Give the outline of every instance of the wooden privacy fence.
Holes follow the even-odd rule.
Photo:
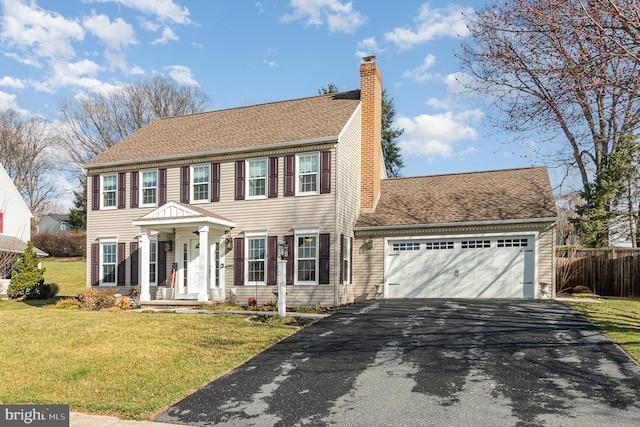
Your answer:
[[[565,248],[556,250],[556,280],[557,292],[571,292],[574,287],[581,285],[587,287],[597,294],[603,296],[619,296],[624,297],[633,296],[640,297],[640,249],[620,248],[586,249]]]

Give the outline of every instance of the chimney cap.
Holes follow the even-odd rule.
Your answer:
[[[375,62],[376,62],[376,56],[374,55],[370,55],[372,56],[367,56],[362,58],[364,63]]]

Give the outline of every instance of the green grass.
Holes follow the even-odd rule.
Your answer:
[[[52,259],[44,258],[41,265],[46,269],[44,275],[46,283],[57,283],[60,287],[59,296],[76,296],[86,285],[86,260],[70,259],[58,258],[60,259]]]
[[[244,316],[160,313],[124,311],[116,312],[93,312],[44,308],[22,302],[0,301],[0,322],[2,329],[0,336],[0,403],[52,403],[69,404],[72,410],[86,412],[115,415],[121,418],[150,419],[167,407],[296,331],[296,328],[247,322]]]
[[[640,362],[640,299],[618,298],[601,299],[599,302],[578,301],[569,303],[580,311],[624,349],[627,353],[637,361]]]

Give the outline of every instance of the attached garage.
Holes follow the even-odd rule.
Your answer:
[[[381,181],[380,198],[374,211],[361,213],[355,228],[354,276],[360,279],[354,286],[355,299],[383,298],[544,298],[553,296],[554,264],[555,202],[545,167],[419,177],[386,179]]]
[[[469,236],[464,238],[412,239],[388,239],[385,266],[388,283],[386,297],[391,298],[533,298],[535,293],[535,238],[526,236],[506,237]]]

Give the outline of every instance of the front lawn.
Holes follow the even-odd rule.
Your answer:
[[[114,415],[121,418],[150,419],[164,409],[214,379],[242,363],[296,331],[293,327],[259,324],[246,321],[244,316],[137,312],[130,311],[110,312],[106,311],[96,312],[42,308],[24,302],[0,301],[0,322],[2,329],[0,336],[0,403],[52,403],[69,404],[72,410]]]
[[[71,258],[67,259],[63,258],[42,258],[42,266],[46,269],[44,275],[46,283],[56,283],[60,286],[59,296],[77,296],[80,291],[86,286],[86,259]]]
[[[573,301],[569,303],[579,310],[596,325],[601,329],[625,350],[629,354],[637,361],[640,362],[640,299],[620,298],[608,298],[602,299],[598,302],[578,301]]]

